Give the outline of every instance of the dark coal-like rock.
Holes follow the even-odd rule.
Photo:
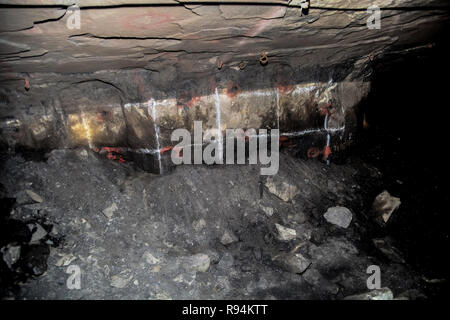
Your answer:
[[[38,245],[23,246],[21,256],[19,263],[24,272],[28,273],[32,275],[37,276],[42,275],[47,269],[47,260],[50,253],[49,245],[42,244]]]
[[[2,221],[0,225],[0,247],[4,246],[10,243],[27,243],[31,240],[32,234],[31,232],[25,223],[19,220],[11,219],[7,219]]]

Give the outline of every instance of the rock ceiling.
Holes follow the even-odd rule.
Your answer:
[[[199,1],[97,0],[22,0],[18,1],[0,0],[0,72],[4,75],[8,73],[81,73],[114,70],[142,69],[160,72],[174,72],[195,77],[216,72],[219,67],[238,68],[241,62],[248,65],[257,64],[262,52],[266,53],[270,63],[279,63],[306,67],[334,65],[349,61],[362,62],[393,51],[408,50],[420,46],[432,45],[430,37],[441,29],[449,19],[447,1],[387,0],[338,0],[312,1],[308,14],[302,14],[302,8],[288,5],[288,0],[258,1],[263,4],[234,4],[230,1],[226,4],[216,4],[221,1]],[[381,29],[368,29],[366,23],[369,15],[365,9],[374,4],[386,10],[382,10]],[[80,28],[68,28],[68,20],[73,13],[67,10],[67,6],[76,2],[81,7]],[[165,3],[158,6],[151,3]]]

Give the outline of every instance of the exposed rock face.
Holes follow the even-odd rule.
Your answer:
[[[323,108],[332,106],[327,127],[342,133],[344,140],[354,126],[354,108],[368,92],[370,84],[366,75],[370,74],[373,61],[393,52],[399,53],[415,49],[426,50],[431,35],[448,21],[448,13],[438,7],[445,5],[445,1],[360,1],[328,0],[312,5],[307,16],[284,0],[267,6],[227,4],[185,4],[181,1],[157,1],[172,5],[126,6],[130,4],[142,5],[156,2],[118,0],[103,2],[93,0],[77,1],[80,8],[80,29],[67,27],[74,12],[67,9],[65,1],[43,0],[40,8],[20,7],[31,2],[24,0],[14,6],[0,8],[1,23],[0,94],[1,145],[10,147],[55,148],[83,146],[95,147],[116,146],[138,149],[160,150],[173,145],[169,137],[174,128],[192,129],[194,120],[202,120],[204,128],[216,127],[219,109],[221,130],[228,128],[279,128],[283,133],[309,136],[324,126]],[[374,4],[389,8],[425,5],[437,6],[431,13],[417,10],[383,10],[381,30],[368,30],[366,8]],[[268,63],[262,66],[259,60],[264,51],[268,58]],[[340,11],[326,8],[363,10]],[[10,0],[1,0],[0,4],[10,4]],[[121,7],[110,7],[117,4],[126,5]]]
[[[308,15],[302,15],[300,8],[287,6],[288,1],[279,1],[279,5],[270,6],[225,4],[219,5],[179,5],[179,1],[168,1],[174,6],[156,6],[111,8],[115,3],[128,4],[150,4],[158,1],[77,1],[81,9],[80,28],[68,28],[67,22],[71,15],[64,1],[39,1],[45,5],[58,5],[62,6],[36,9],[24,8],[3,8],[1,14],[4,19],[1,28],[4,59],[3,71],[35,73],[62,72],[67,73],[90,72],[112,69],[144,69],[161,72],[154,78],[169,83],[178,77],[191,78],[193,74],[200,78],[207,74],[212,74],[223,63],[221,70],[238,67],[240,61],[248,61],[247,68],[258,64],[262,50],[266,52],[270,63],[308,66],[320,64],[338,64],[351,59],[357,60],[381,53],[390,46],[397,47],[416,43],[427,35],[422,32],[433,27],[429,25],[446,13],[437,9],[433,15],[419,11],[406,11],[386,10],[382,22],[382,32],[367,29],[366,23],[368,16],[365,10],[372,5],[391,8],[409,6],[446,5],[445,1],[369,0],[360,1],[329,0],[313,3]],[[314,9],[316,7],[342,9],[363,9],[343,13],[337,10]],[[0,4],[17,3],[16,1],[1,0]],[[99,10],[89,9],[93,5],[103,7]],[[26,0],[18,3],[27,4]]]

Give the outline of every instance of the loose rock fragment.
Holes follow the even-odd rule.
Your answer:
[[[185,258],[183,262],[184,262],[184,268],[188,270],[192,270],[200,272],[205,272],[209,269],[210,263],[210,259],[208,255],[204,254],[196,254]]]
[[[288,254],[283,256],[277,257],[276,261],[277,260],[280,261],[282,265],[287,271],[300,274],[304,272],[311,265],[311,261],[299,253],[295,253],[297,254]]]
[[[112,205],[102,211],[102,212],[106,217],[110,219],[111,218],[113,217],[114,213],[118,208],[116,204],[117,203],[113,203]]]
[[[39,196],[39,195],[31,190],[26,189],[28,190],[22,191],[21,191],[15,194],[16,202],[19,205],[33,204],[37,203],[41,203],[43,202],[43,198]]]
[[[86,149],[81,149],[83,150],[79,150],[77,153],[78,157],[82,160],[86,160],[87,159],[89,155]]]
[[[166,293],[164,292],[160,292],[162,293],[157,293],[156,295],[156,299],[159,300],[172,300],[172,297]]]
[[[13,265],[19,260],[20,256],[21,248],[20,246],[15,246],[10,245],[3,247],[0,251],[2,252],[4,261],[7,265],[9,269],[13,269]]]
[[[201,219],[194,221],[192,224],[193,227],[196,232],[201,232],[199,231],[203,230],[206,225],[206,221],[202,218]]]
[[[42,203],[44,201],[43,198],[33,191],[31,190],[25,190],[25,191],[30,198],[35,202],[38,203]]]
[[[66,266],[70,265],[72,261],[73,261],[78,258],[77,257],[70,253],[66,254],[62,253],[64,254],[59,253],[58,255],[62,256],[61,257],[55,264],[57,267]]]
[[[380,288],[382,289],[378,289],[367,292],[362,294],[349,296],[344,298],[344,300],[391,300],[393,299],[393,295],[392,291],[388,288]]]
[[[238,238],[230,231],[225,231],[221,238],[220,242],[224,245],[227,245],[232,243],[238,241]]]
[[[270,217],[271,216],[274,214],[274,209],[271,207],[267,207],[260,205],[262,206],[260,206],[263,211],[266,215]]]
[[[134,276],[130,274],[130,270],[125,270],[120,273],[120,274],[113,276],[112,276],[110,284],[112,287],[119,288],[123,288],[127,286],[131,281],[133,277]]]
[[[174,282],[183,283],[189,285],[189,286],[193,284],[196,278],[196,274],[194,273],[182,273],[184,274],[180,274],[173,279]]]
[[[393,212],[399,207],[401,203],[400,198],[394,197],[390,195],[388,191],[384,191],[378,195],[375,199],[372,205],[372,212],[375,216],[375,219],[382,224],[386,224],[390,218]]]
[[[324,217],[328,222],[343,228],[347,228],[350,224],[352,219],[352,214],[350,210],[344,207],[338,206],[336,207],[332,207],[327,210],[324,215]]]
[[[143,256],[143,257],[148,264],[154,265],[159,263],[160,261],[160,260],[156,258],[149,252],[145,252]]]
[[[41,225],[36,223],[37,224],[31,224],[29,225],[31,229],[30,231],[32,231],[32,237],[30,241],[31,244],[37,244],[42,239],[46,236],[47,236],[47,232]]]
[[[296,235],[296,230],[288,228],[278,224],[275,224],[276,228],[278,232],[278,236],[279,240],[286,241],[288,241],[296,239],[297,233]]]
[[[230,253],[226,252],[224,254],[218,263],[217,266],[218,269],[226,270],[230,270],[233,267],[234,263],[234,259],[232,255]]]
[[[298,191],[296,186],[283,181],[274,180],[274,178],[270,177],[266,181],[265,185],[270,193],[274,194],[276,196],[286,202],[291,201],[297,195]]]

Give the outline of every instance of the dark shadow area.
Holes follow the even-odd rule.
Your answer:
[[[360,117],[361,133],[358,139],[358,146],[352,151],[365,162],[376,166],[382,174],[383,183],[370,193],[374,197],[384,190],[401,199],[401,205],[385,228],[384,233],[394,238],[400,249],[404,252],[408,262],[415,266],[419,272],[425,276],[424,281],[438,297],[449,285],[441,279],[447,279],[449,266],[445,256],[448,246],[447,206],[449,198],[446,186],[448,160],[446,148],[448,133],[448,82],[446,78],[450,69],[448,58],[450,52],[446,41],[438,41],[432,49],[403,57],[389,64],[375,64],[372,90],[361,109]]]

